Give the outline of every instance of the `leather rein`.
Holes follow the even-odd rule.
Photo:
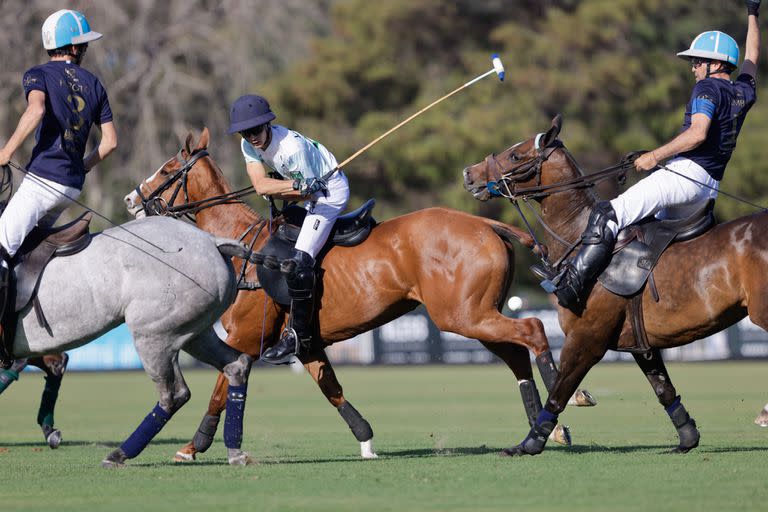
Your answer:
[[[486,166],[486,183],[493,183],[489,175],[492,163],[500,176],[495,183],[499,194],[510,200],[520,215],[538,250],[542,263],[550,269],[557,270],[581,241],[569,242],[558,235],[544,220],[530,202],[531,199],[539,199],[566,191],[593,187],[596,183],[618,175],[620,185],[625,181],[627,171],[634,168],[633,159],[626,157],[618,164],[587,175],[578,167],[572,155],[558,139],[546,147],[536,149],[536,156],[508,169],[504,168],[495,154],[488,155],[485,160]],[[579,176],[547,185],[541,185],[541,168],[556,150],[562,150],[567,158],[579,172]],[[552,264],[547,258],[547,252],[536,236],[519,203],[521,200],[527,208],[536,218],[538,223],[558,242],[566,248],[564,255]],[[519,184],[536,176],[536,186],[518,189]]]
[[[189,201],[188,188],[188,174],[198,160],[210,155],[205,149],[193,152],[188,159],[184,159],[181,149],[174,159],[182,163],[181,167],[171,175],[157,188],[145,196],[142,190],[142,186],[150,188],[145,179],[134,189],[141,200],[142,206],[147,216],[157,215],[168,216],[176,218],[185,217],[194,222],[192,215],[203,209],[222,204],[229,204],[237,202],[241,202],[241,198],[255,192],[252,186],[231,192],[196,201]],[[168,201],[161,197],[162,193],[176,185]],[[184,196],[184,203],[179,205],[174,204],[182,191]]]

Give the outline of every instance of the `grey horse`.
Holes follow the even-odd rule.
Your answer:
[[[225,435],[229,464],[247,464],[251,459],[240,448],[247,381],[252,362],[250,357],[228,346],[217,337],[212,326],[234,300],[236,289],[233,267],[229,259],[240,246],[234,241],[216,238],[188,223],[164,217],[151,217],[114,227],[93,235],[90,244],[79,253],[53,259],[44,270],[39,283],[38,299],[48,326],[41,325],[31,305],[21,310],[12,348],[15,357],[22,358],[67,350],[83,345],[124,322],[132,333],[135,347],[145,371],[155,383],[159,394],[158,404],[124,443],[101,462],[104,467],[115,467],[138,455],[171,417],[191,396],[178,364],[178,353],[182,350],[222,371],[229,381]]]

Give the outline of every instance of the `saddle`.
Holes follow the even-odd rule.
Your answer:
[[[37,292],[41,277],[46,266],[53,258],[66,256],[78,253],[88,246],[92,238],[88,228],[93,214],[87,212],[75,220],[63,226],[51,228],[35,228],[27,237],[19,250],[11,261],[11,275],[5,314],[3,324],[7,339],[13,339],[19,312],[25,308],[32,302],[39,324],[52,336],[52,331],[46,320],[37,297]]]
[[[257,275],[260,285],[270,297],[278,303],[284,305],[290,304],[290,298],[284,276],[280,271],[280,263],[286,259],[290,259],[303,222],[306,215],[306,209],[294,205],[285,209],[282,215],[285,222],[280,225],[257,255],[253,258],[257,264]],[[348,247],[358,245],[365,241],[373,228],[377,224],[372,215],[372,210],[375,205],[375,199],[369,199],[360,207],[355,210],[337,218],[326,243],[317,258],[316,265],[320,262],[323,256],[334,246]]]
[[[627,347],[619,346],[616,350],[636,353],[645,353],[650,350],[644,325],[642,311],[642,291],[648,282],[654,301],[659,302],[659,296],[653,278],[652,272],[661,255],[672,243],[690,240],[704,233],[714,226],[716,222],[713,214],[714,200],[710,200],[701,208],[687,218],[671,220],[646,219],[621,231],[618,238],[612,259],[608,266],[598,278],[603,287],[615,294],[631,298],[628,307],[628,317],[631,323],[634,343]]]

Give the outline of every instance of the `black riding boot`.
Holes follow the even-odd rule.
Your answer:
[[[557,284],[554,292],[560,305],[569,309],[582,308],[587,298],[583,296],[587,287],[594,282],[610,261],[616,239],[615,234],[606,226],[609,220],[617,222],[616,214],[609,201],[602,201],[596,205],[590,216],[587,227],[582,235],[582,246],[578,253],[567,265],[564,273]]]
[[[315,285],[314,259],[308,254],[300,250],[296,250],[293,258],[282,262],[280,271],[286,274],[286,281],[291,299],[291,311],[288,327],[284,330],[278,343],[264,352],[260,358],[264,361],[271,364],[288,364],[293,356],[308,350],[311,346],[313,330],[314,300],[313,294]]]
[[[3,261],[0,265],[0,368],[7,369],[14,363],[14,357],[12,353],[12,344],[13,340],[6,339],[4,325],[4,320],[10,276],[10,272],[6,262]]]

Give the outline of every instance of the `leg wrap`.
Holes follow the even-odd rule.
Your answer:
[[[542,409],[537,418],[528,435],[520,445],[504,450],[504,453],[511,456],[536,455],[542,452],[549,436],[557,424],[557,415],[552,413],[545,409]]]
[[[193,445],[196,451],[202,453],[206,451],[211,446],[220,420],[220,416],[205,415],[193,439]]]
[[[519,387],[523,403],[528,419],[530,427],[534,425],[539,414],[542,409],[542,404],[540,398],[539,393],[533,380],[524,380],[519,383]]]
[[[345,402],[337,408],[338,412],[345,421],[356,438],[360,442],[364,442],[373,438],[373,431],[371,426],[353,406],[350,402]]]
[[[171,417],[171,415],[163,410],[158,403],[150,414],[146,416],[140,425],[120,447],[127,458],[133,458],[139,455],[149,443],[160,431]]]
[[[537,357],[536,358],[536,362],[544,384],[548,392],[552,390],[559,375],[558,369],[555,365],[551,351],[548,350]]]
[[[224,436],[225,446],[229,449],[238,449],[241,447],[242,439],[244,412],[247,394],[247,384],[236,386],[229,385],[226,406],[226,413],[224,427]]]
[[[37,421],[40,426],[54,426],[54,410],[62,380],[63,376],[57,376],[49,375],[45,377],[46,384],[42,396]]]
[[[0,394],[6,389],[15,381],[19,379],[19,373],[11,369],[5,370],[0,370]]]
[[[695,420],[691,418],[683,405],[678,395],[675,400],[666,410],[676,429],[680,440],[680,444],[675,451],[684,453],[697,446],[699,442],[700,436]]]

